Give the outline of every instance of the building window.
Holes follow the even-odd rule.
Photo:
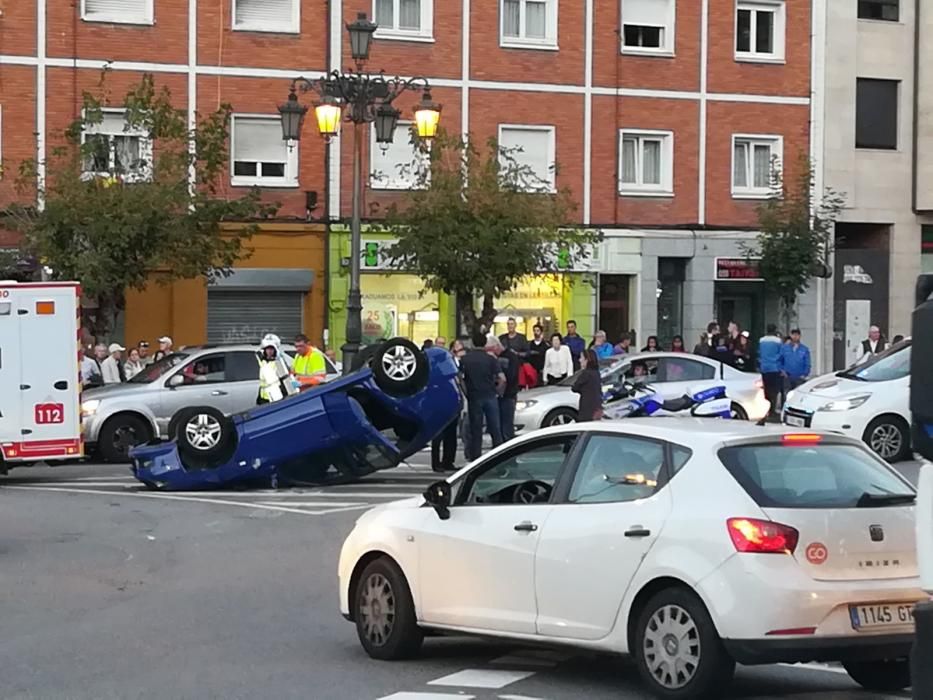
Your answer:
[[[897,150],[898,94],[898,81],[860,78],[857,81],[856,104],[856,148],[862,148]]]
[[[498,139],[500,148],[507,150],[510,156],[525,174],[521,181],[514,183],[519,189],[531,192],[549,192],[555,190],[555,127],[549,126],[499,125]]]
[[[500,0],[500,44],[506,46],[556,48],[557,42],[557,0]]]
[[[86,177],[100,177],[117,176],[128,182],[139,182],[149,180],[151,175],[152,142],[147,132],[132,127],[126,122],[125,109],[107,109],[102,111],[100,122],[93,124],[86,124],[82,137],[83,153],[82,171]]]
[[[675,4],[673,0],[622,0],[622,51],[628,53],[657,53],[668,54],[674,51],[674,30]]]
[[[298,144],[287,144],[282,138],[281,123],[279,117],[264,116],[234,115],[232,119],[231,137],[232,181],[233,186],[293,187],[298,185],[297,167],[298,161]]]
[[[378,28],[376,34],[376,38],[428,39],[432,37],[433,25],[433,0],[374,0],[374,7],[373,12]]]
[[[232,0],[233,4],[232,26],[234,30],[283,33],[298,33],[300,22],[299,0]]]
[[[762,61],[778,61],[784,59],[785,7],[784,2],[746,2],[741,0],[737,3],[736,20],[736,58],[741,60]]]
[[[393,142],[389,144],[378,144],[375,139],[375,130],[371,128],[371,174],[370,185],[372,189],[393,190],[406,190],[416,188],[428,172],[429,164],[426,153],[418,149],[412,141],[412,122],[399,122],[396,128]]]
[[[783,143],[781,137],[736,135],[733,139],[733,165],[732,194],[736,197],[762,198],[770,195],[772,187],[772,170],[780,167]]]
[[[81,18],[86,21],[115,23],[138,24],[153,24],[153,0],[81,0]]]
[[[899,0],[858,0],[858,19],[864,19],[879,20],[896,22],[899,21]]]
[[[620,132],[619,179],[619,193],[627,195],[640,195],[673,194],[673,133],[668,131],[664,132],[625,129]]]

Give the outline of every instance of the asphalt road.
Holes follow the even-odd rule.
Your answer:
[[[258,698],[332,700],[581,700],[647,699],[632,664],[620,659],[572,652],[555,653],[460,638],[428,638],[420,660],[398,663],[373,662],[361,651],[352,626],[337,613],[336,562],[341,542],[359,513],[372,505],[422,491],[434,478],[421,454],[412,464],[353,485],[316,489],[198,494],[160,494],[139,490],[125,467],[92,465],[14,470],[0,481],[0,699]],[[811,665],[739,668],[734,688],[723,698],[827,700],[909,697],[905,694],[883,696],[862,692],[838,668]],[[914,481],[919,465],[906,462],[901,468]]]

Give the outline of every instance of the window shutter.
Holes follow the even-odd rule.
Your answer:
[[[550,157],[550,144],[551,132],[547,130],[512,128],[507,128],[502,131],[502,146],[508,149],[522,148],[521,152],[514,151],[511,155],[519,165],[528,166],[543,182],[551,182],[553,178]]]
[[[294,0],[235,0],[235,26],[291,26],[293,22]]]
[[[150,5],[149,0],[84,0],[84,15],[92,20],[97,16],[109,18],[116,18],[147,21],[150,19]]]
[[[278,119],[256,119],[241,117],[234,117],[234,161],[263,162],[273,162],[282,163],[287,162],[287,145],[282,139],[281,125]]]
[[[668,18],[669,0],[623,0],[622,9],[623,24],[629,24],[651,26],[666,26]]]

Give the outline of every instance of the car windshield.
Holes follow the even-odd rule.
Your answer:
[[[725,447],[719,451],[720,460],[755,501],[762,507],[791,508],[795,509],[875,507],[885,505],[902,505],[914,501],[915,491],[886,465],[860,446],[844,444],[808,444],[796,445],[768,443]]]
[[[837,376],[860,381],[871,382],[889,381],[903,378],[908,376],[910,372],[911,343],[909,339],[900,342],[882,353],[871,358],[865,363],[840,372]]]
[[[619,365],[619,360],[616,358],[609,358],[605,359],[601,359],[599,363],[600,373],[603,380]],[[579,370],[557,383],[561,386],[565,386],[569,387],[573,385],[577,377],[581,374],[583,370]]]
[[[173,353],[156,362],[151,365],[147,366],[139,373],[129,380],[129,383],[149,383],[155,381],[166,374],[185,360],[189,355],[185,353]]]

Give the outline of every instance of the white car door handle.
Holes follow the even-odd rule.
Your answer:
[[[639,525],[640,526],[635,526],[625,531],[624,534],[625,537],[632,537],[636,538],[647,537],[651,535],[650,530],[646,529]]]
[[[514,528],[515,531],[524,532],[533,532],[539,529],[537,525],[528,521],[524,521],[515,525]]]
[[[220,390],[216,390],[211,392],[212,397],[213,396],[224,396],[228,395],[228,392]]]

